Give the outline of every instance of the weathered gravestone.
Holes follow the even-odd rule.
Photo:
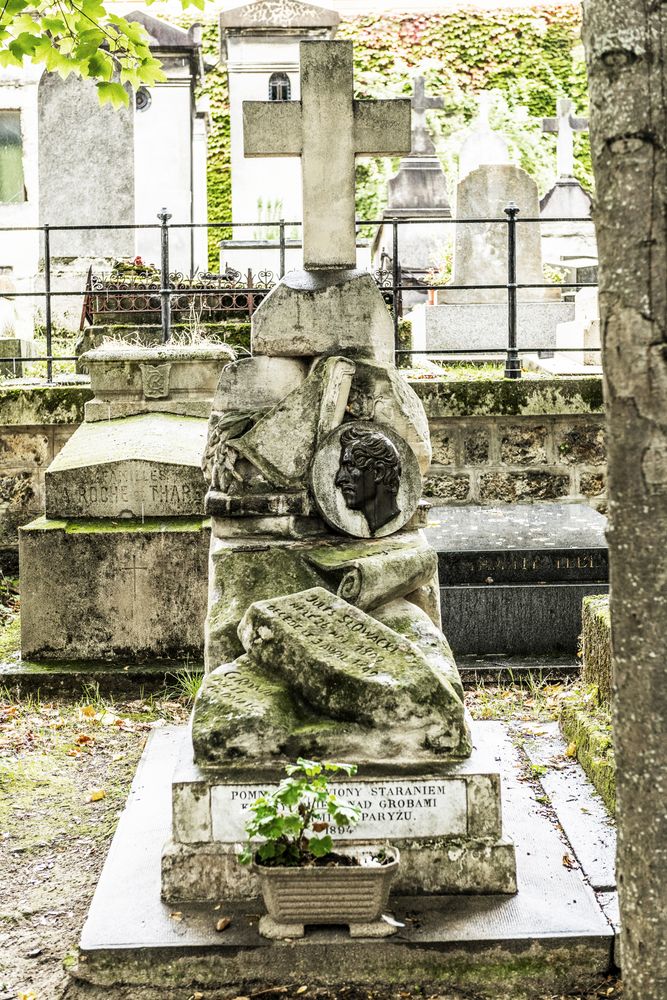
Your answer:
[[[173,834],[162,855],[162,894],[169,901],[237,899],[257,892],[252,877],[236,863],[235,845],[242,834],[243,806],[277,778],[284,763],[301,755],[352,761],[359,765],[359,781],[344,785],[350,797],[362,805],[365,817],[357,842],[397,842],[405,854],[398,886],[405,892],[516,891],[514,847],[502,835],[498,775],[474,755],[457,669],[440,625],[436,556],[421,535],[421,477],[431,463],[428,425],[420,401],[392,364],[391,322],[381,295],[368,276],[348,269],[354,261],[353,163],[356,151],[406,152],[410,145],[410,102],[354,102],[351,43],[302,43],[302,104],[251,105],[246,111],[246,149],[303,150],[306,270],[289,276],[267,297],[253,317],[251,357],[224,370],[214,401],[204,466],[210,485],[206,506],[212,517],[205,676],[173,783]],[[341,130],[336,147],[309,133],[333,100]]]
[[[396,228],[398,243],[398,257],[404,284],[414,284],[425,277],[428,271],[438,263],[450,241],[451,226],[438,220],[450,218],[451,214],[446,178],[427,127],[426,111],[444,108],[444,98],[427,95],[424,76],[415,76],[411,101],[412,111],[412,145],[409,155],[401,159],[397,173],[389,180],[387,206],[382,215],[386,224],[378,229],[373,244],[373,255],[376,266],[382,266],[383,259],[394,255],[393,240],[394,227],[391,223],[406,219],[421,219],[423,224],[399,224]],[[426,292],[403,291],[404,307],[424,300]]]
[[[507,347],[508,238],[505,209],[512,202],[520,209],[519,219],[536,220],[540,217],[537,186],[527,173],[518,167],[506,164],[480,166],[466,175],[457,186],[456,217],[462,221],[456,225],[452,288],[445,287],[437,293],[437,307],[418,307],[413,324],[415,344],[439,350],[453,349],[501,350]],[[556,325],[572,318],[573,304],[560,301],[559,289],[519,288],[517,294],[518,305],[517,332],[519,347],[551,349],[555,346]],[[544,285],[540,230],[538,222],[518,221],[516,228],[516,280],[522,285]]]
[[[204,512],[205,484],[200,468],[214,386],[231,353],[223,345],[183,347],[99,349],[86,355],[95,397],[86,404],[85,420],[45,472],[45,516],[20,529],[20,545],[22,654],[24,658],[62,660],[170,659],[181,655],[202,659],[209,531]]]

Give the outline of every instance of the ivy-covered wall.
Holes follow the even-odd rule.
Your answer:
[[[422,15],[361,16],[341,23],[337,37],[352,39],[355,45],[355,79],[358,97],[398,96],[411,93],[411,75],[417,69],[424,73],[429,88],[445,97],[445,109],[429,113],[429,121],[443,165],[452,186],[456,173],[456,156],[463,132],[476,113],[475,95],[482,90],[498,91],[490,122],[508,137],[513,158],[532,175],[543,193],[555,178],[555,137],[541,132],[541,117],[555,114],[557,97],[570,96],[580,114],[587,109],[587,87],[583,50],[580,40],[580,10],[575,7],[544,3],[533,8],[486,10],[462,7],[459,11]],[[229,139],[229,109],[225,67],[220,65],[208,74],[205,87],[211,103],[208,176],[209,222],[225,222],[231,218],[231,185]],[[386,180],[393,166],[380,158],[359,162],[357,170],[357,208],[359,219],[377,218],[385,204]],[[575,138],[576,174],[587,189],[592,183],[588,134],[578,133]],[[218,21],[206,24],[204,34],[206,55],[213,60],[219,57]],[[209,234],[210,266],[216,267],[219,229]]]

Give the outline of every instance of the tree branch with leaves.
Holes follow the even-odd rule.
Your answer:
[[[110,11],[101,0],[47,0],[39,5],[24,0],[0,0],[0,66],[24,66],[26,61],[44,66],[47,71],[56,72],[66,79],[72,74],[95,81],[101,104],[110,103],[116,107],[129,105],[128,86],[136,90],[142,86],[150,86],[166,79],[159,60],[151,52],[147,33],[143,26]],[[180,0],[184,9],[190,6],[203,9],[205,0]]]

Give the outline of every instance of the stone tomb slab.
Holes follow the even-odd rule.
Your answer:
[[[82,424],[52,462],[45,475],[46,515],[50,518],[72,517],[105,518],[203,515],[206,485],[200,465],[206,442],[207,424],[205,419],[162,413],[151,413],[108,421]]]
[[[508,980],[532,995],[575,992],[588,986],[610,969],[613,931],[589,886],[577,871],[563,867],[562,858],[570,847],[536,798],[529,784],[520,781],[518,753],[501,722],[475,723],[474,738],[478,751],[501,766],[506,832],[517,844],[517,895],[480,895],[392,896],[391,911],[404,925],[390,941],[362,940],[351,942],[347,933],[334,928],[314,930],[288,947],[259,937],[257,923],[263,905],[256,900],[224,904],[233,921],[223,936],[214,929],[220,913],[213,905],[179,904],[182,920],[173,920],[174,905],[160,900],[160,848],[171,833],[171,782],[176,762],[189,742],[187,727],[161,729],[151,734],[112,844],[82,933],[78,965],[73,973],[77,978],[107,987],[122,984],[171,986],[177,962],[181,985],[234,986],[241,982],[327,983],[438,982],[446,988],[506,996]]]
[[[604,516],[582,504],[543,504],[494,507],[432,508],[426,536],[438,553],[443,629],[457,657],[463,654],[497,654],[514,655],[575,654],[581,627],[581,603],[584,596],[608,591],[608,565]]]
[[[22,610],[21,619],[21,646],[24,659],[60,661],[85,661],[115,660],[119,671],[138,660],[202,659],[207,598],[207,578],[210,525],[203,517],[132,520],[56,520],[42,517],[19,529]]]
[[[401,892],[493,892],[511,894],[516,891],[515,847],[503,833],[498,765],[484,748],[477,748],[469,759],[453,763],[432,757],[430,762],[409,765],[393,757],[363,765],[363,775],[335,783],[339,794],[361,807],[361,822],[353,831],[333,830],[335,839],[361,845],[390,843],[401,851],[402,862],[394,890]],[[198,767],[188,740],[183,744],[172,782],[172,835],[163,852],[162,896],[174,903],[224,899],[237,900],[258,894],[254,876],[236,862],[237,845],[243,841],[249,807],[260,795],[276,785],[282,771],[275,766],[261,766],[219,768]]]
[[[432,669],[417,645],[350,604],[319,586],[303,592],[251,605],[239,626],[239,636],[249,656],[262,668],[283,679],[294,694],[326,719],[337,719],[381,729],[404,728],[406,745],[412,740],[436,753],[464,756],[470,746],[461,701],[444,674]]]

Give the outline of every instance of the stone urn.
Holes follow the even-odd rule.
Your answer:
[[[381,937],[395,933],[397,926],[381,919],[386,909],[391,884],[398,870],[400,859],[399,850],[389,847],[383,849],[387,859],[383,864],[371,863],[377,848],[336,848],[338,854],[353,855],[360,863],[353,865],[332,864],[319,867],[267,867],[253,862],[253,871],[257,876],[268,914],[261,918],[259,929],[262,935],[269,938],[291,938],[304,936],[304,926],[309,924],[348,925],[351,937]]]

